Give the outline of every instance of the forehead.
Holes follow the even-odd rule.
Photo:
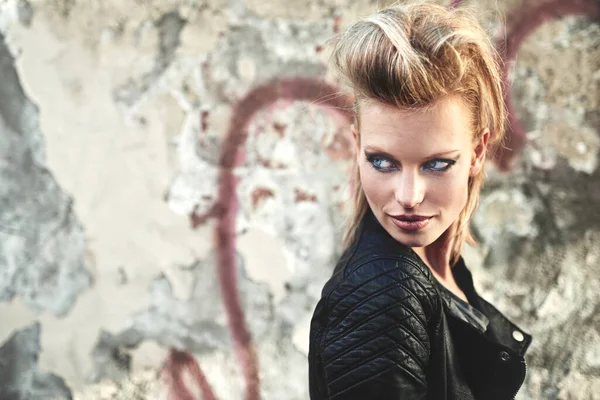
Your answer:
[[[413,110],[404,110],[378,102],[370,101],[361,103],[359,108],[360,128],[360,141],[362,146],[374,146],[388,152],[402,152],[409,151],[418,155],[460,149],[470,145],[472,136],[470,125],[470,118],[469,109],[459,97],[448,97],[437,102],[425,109]]]

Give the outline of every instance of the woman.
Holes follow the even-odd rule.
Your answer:
[[[460,255],[464,241],[473,241],[467,224],[477,205],[484,174],[484,161],[489,150],[502,141],[505,115],[499,70],[491,42],[474,18],[461,11],[425,4],[407,4],[390,7],[358,21],[338,37],[331,56],[335,67],[348,82],[356,98],[352,130],[356,143],[357,174],[355,178],[354,210],[346,233],[346,248],[322,294],[311,323],[309,361],[311,399],[513,399],[525,378],[526,366],[523,356],[532,339],[476,293],[472,278]]]

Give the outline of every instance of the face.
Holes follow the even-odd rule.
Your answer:
[[[414,248],[428,246],[439,238],[457,219],[467,200],[469,176],[474,176],[482,169],[489,133],[486,129],[474,137],[469,121],[469,110],[459,97],[449,97],[436,102],[429,110],[407,111],[372,101],[360,103],[360,133],[352,126],[353,133],[357,139],[357,159],[362,186],[370,207],[380,223],[389,234],[401,243]]]

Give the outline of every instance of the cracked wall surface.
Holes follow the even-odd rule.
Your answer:
[[[4,36],[0,33],[0,74],[2,81],[0,88],[0,129],[2,136],[0,151],[0,207],[2,211],[0,218],[1,249],[0,254],[0,301],[9,301],[18,295],[31,307],[37,310],[47,310],[58,316],[63,316],[71,309],[78,295],[91,284],[91,275],[83,268],[84,232],[72,209],[72,199],[63,193],[51,174],[45,167],[44,143],[38,127],[38,110],[23,93],[13,62],[13,58],[5,43]]]
[[[341,248],[342,216],[352,162],[347,98],[328,76],[326,42],[332,34],[376,7],[373,2],[357,0],[294,1],[214,0],[124,1],[0,0],[0,331],[0,358],[19,360],[0,367],[0,399],[50,397],[84,399],[162,399],[170,395],[226,399],[252,398],[289,399],[308,399],[307,360],[309,319]],[[511,0],[505,2],[463,1],[477,9],[499,46],[511,50],[519,32],[528,32],[507,68],[515,124],[510,124],[516,150],[499,169],[490,162],[480,207],[472,224],[480,245],[464,253],[482,295],[535,337],[527,356],[528,374],[518,399],[592,399],[600,394],[600,245],[600,174],[598,164],[600,117],[600,6],[593,0],[576,2]],[[15,384],[18,374],[30,384]]]
[[[0,347],[0,373],[2,377],[0,388],[0,398],[4,399],[29,400],[41,400],[51,398],[71,399],[72,395],[64,380],[58,376],[40,371],[37,362],[41,350],[39,340],[41,326],[37,323],[15,333]]]

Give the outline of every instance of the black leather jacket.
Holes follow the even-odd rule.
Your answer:
[[[526,366],[523,356],[532,338],[507,319],[495,308],[477,295],[470,273],[461,259],[453,269],[453,275],[472,306],[483,314],[489,322],[483,329],[477,329],[448,304],[442,287],[413,250],[396,242],[380,225],[370,211],[362,222],[356,241],[341,257],[330,280],[325,285],[311,321],[309,359],[309,373],[310,395],[312,400],[437,399],[513,399],[523,382],[526,372]]]

